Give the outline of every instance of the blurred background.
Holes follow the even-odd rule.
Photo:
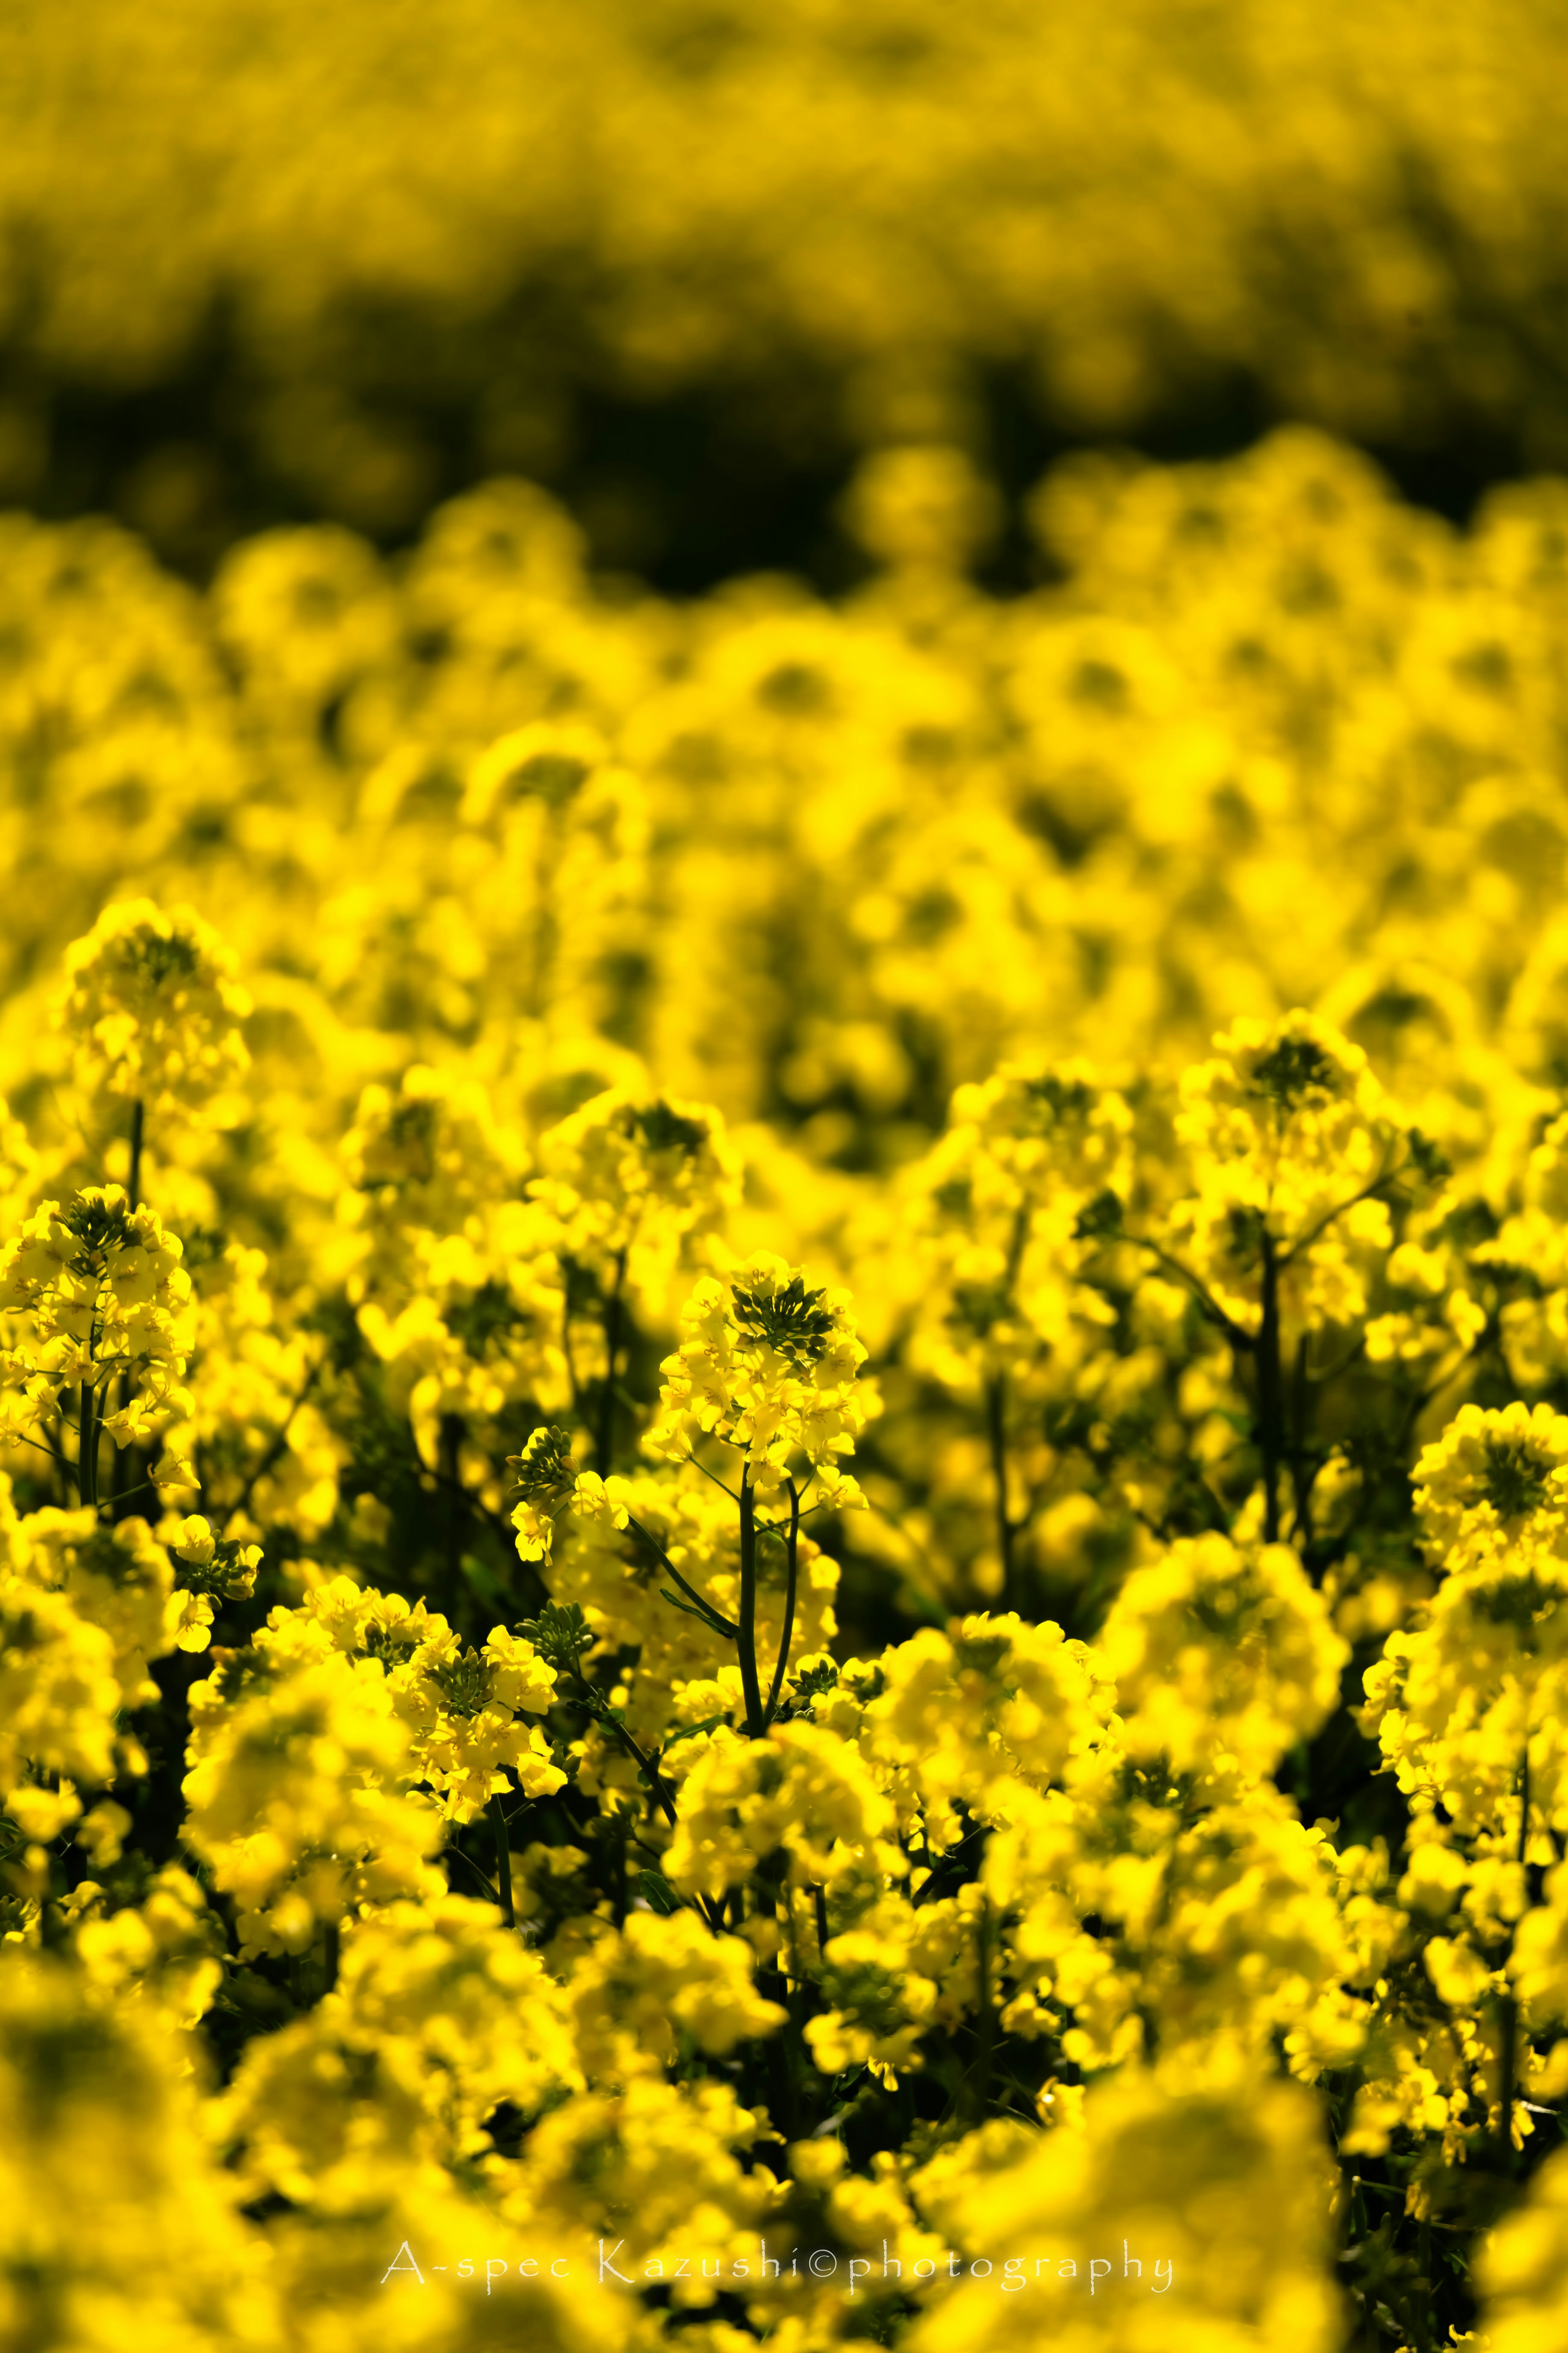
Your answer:
[[[0,501],[52,516],[107,511],[146,535],[165,563],[204,581],[233,540],[271,523],[333,519],[395,547],[442,498],[501,472],[548,485],[584,526],[593,560],[682,595],[757,568],[791,568],[831,590],[862,564],[838,516],[841,491],[866,450],[910,439],[965,447],[1007,501],[986,585],[1026,586],[1039,560],[1019,520],[1022,494],[1064,450],[1117,441],[1161,459],[1231,455],[1284,418],[1319,424],[1370,449],[1405,494],[1462,521],[1489,484],[1568,465],[1568,184],[1559,165],[1568,12],[1553,0],[345,0],[326,11],[303,0],[13,0],[0,16]]]

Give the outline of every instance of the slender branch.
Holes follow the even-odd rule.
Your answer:
[[[1376,1197],[1384,1186],[1404,1173],[1408,1163],[1392,1171],[1385,1163],[1374,1178],[1350,1198],[1338,1204],[1321,1218],[1318,1222],[1297,1239],[1280,1257],[1279,1263],[1282,1268],[1289,1265],[1299,1254],[1309,1249],[1336,1220],[1363,1201]]]
[[[19,1443],[31,1446],[48,1456],[52,1462],[60,1465],[66,1461],[66,1458],[57,1445],[31,1438],[20,1430],[13,1430],[5,1433],[4,1443],[8,1444]]]
[[[1283,1410],[1279,1298],[1279,1267],[1273,1238],[1265,1228],[1261,1235],[1262,1268],[1261,1319],[1256,1351],[1258,1435],[1263,1460],[1265,1499],[1265,1542],[1277,1543],[1279,1531],[1279,1484],[1283,1437]]]
[[[1005,1427],[1005,1376],[998,1373],[987,1380],[985,1395],[987,1428],[994,1490],[995,1517],[1003,1578],[1002,1596],[1004,1609],[1016,1607],[1015,1552],[1014,1539],[1017,1530],[1008,1510],[1007,1471]]]
[[[234,1512],[247,1513],[256,1488],[275,1466],[287,1450],[289,1430],[294,1415],[309,1397],[321,1371],[325,1357],[319,1359],[310,1369],[300,1391],[273,1440],[247,1481]]]
[[[488,1805],[494,1827],[498,1882],[505,1926],[510,1928],[516,1926],[511,1877],[510,1835],[501,1799],[499,1793],[491,1796]]]
[[[463,1425],[461,1417],[449,1412],[441,1417],[440,1449],[446,1454],[449,1469],[443,1484],[447,1488],[450,1498],[447,1515],[446,1541],[447,1588],[454,1609],[460,1591],[462,1519],[458,1506],[460,1498],[466,1504],[467,1491],[460,1475]]]
[[[570,1287],[569,1282],[563,1292],[562,1341],[563,1356],[568,1375],[574,1411],[580,1420],[584,1418],[583,1393],[572,1351]]]
[[[91,1381],[84,1377],[79,1387],[79,1450],[78,1472],[79,1500],[81,1505],[96,1505],[96,1459],[98,1448],[98,1428],[94,1412],[95,1398]]]
[[[786,1541],[786,1586],[783,1630],[777,1661],[763,1716],[764,1728],[774,1720],[786,1668],[793,1632],[796,1601],[798,1573],[798,1546],[800,1514],[798,1492],[793,1480],[788,1482],[792,1506],[790,1525]]]
[[[504,1535],[510,1540],[515,1538],[516,1531],[505,1515],[486,1504],[480,1495],[439,1469],[421,1462],[420,1469],[439,1485],[454,1492],[464,1501],[474,1514],[486,1520],[500,1533]]]
[[[1495,1318],[1489,1318],[1486,1327],[1469,1345],[1462,1349],[1423,1388],[1412,1393],[1400,1433],[1400,1444],[1406,1444],[1419,1415],[1455,1380],[1466,1364],[1480,1357],[1489,1346],[1497,1342],[1500,1335],[1500,1327]]]
[[[1512,2172],[1514,2160],[1512,2125],[1518,2049],[1518,2001],[1511,1989],[1503,1993],[1500,2002],[1499,2100],[1499,2168],[1507,2174]],[[1517,1843],[1517,1860],[1522,1867],[1528,1848],[1531,1796],[1530,1784],[1529,1729],[1527,1725],[1520,1768],[1521,1820]]]
[[[798,2040],[803,2028],[805,2013],[805,1986],[800,1954],[800,1940],[794,1889],[786,1884],[784,1892],[789,1967],[789,1984],[787,2000],[792,2031]]]
[[[764,1724],[755,1648],[756,1538],[753,1495],[748,1469],[742,1472],[740,1502],[740,1564],[741,1589],[737,1644],[749,1738],[762,1738]]]
[[[736,1491],[732,1490],[693,1453],[686,1457],[695,1468],[738,1504],[741,1499]]]
[[[1158,1244],[1141,1237],[1127,1235],[1125,1239],[1135,1246],[1148,1252],[1185,1283],[1194,1294],[1205,1319],[1222,1330],[1234,1347],[1250,1354],[1258,1345],[1256,1338],[1226,1312],[1197,1276]]]
[[[1003,1288],[1009,1297],[1013,1293],[1021,1267],[1032,1219],[1032,1210],[1026,1201],[1020,1204],[1015,1214],[1003,1280]]]
[[[605,1372],[599,1409],[595,1446],[597,1472],[602,1478],[609,1476],[613,1469],[616,1413],[616,1366],[621,1343],[627,1250],[623,1247],[615,1260],[615,1279],[605,1310]]]
[[[1287,1450],[1295,1514],[1295,1540],[1299,1546],[1311,1540],[1310,1492],[1315,1473],[1309,1462],[1306,1445],[1311,1401],[1308,1367],[1308,1335],[1304,1333],[1299,1337],[1292,1371],[1289,1423]]]
[[[525,1573],[532,1597],[540,1605],[549,1600],[550,1596],[537,1564],[523,1560],[515,1551],[516,1530],[505,1515],[491,1507],[474,1491],[422,1461],[420,1467],[423,1473],[442,1487],[455,1490],[473,1514],[484,1520],[506,1540],[509,1552],[516,1561],[518,1572]]]
[[[667,1552],[643,1524],[628,1512],[626,1524],[651,1549],[662,1567],[686,1596],[726,1639],[734,1639],[739,1631],[737,1626],[688,1582],[671,1562]]]
[[[1315,1367],[1309,1364],[1306,1369],[1306,1378],[1312,1386],[1320,1388],[1331,1386],[1343,1376],[1365,1352],[1366,1342],[1364,1332],[1337,1364],[1327,1367]]]
[[[798,1516],[799,1523],[819,1512],[837,1508],[836,1498],[831,1495],[825,1496],[815,1505],[806,1505],[804,1500],[816,1482],[819,1475],[818,1467],[812,1465],[804,1484],[799,1488]],[[786,1542],[790,1526],[795,1523],[796,1506],[793,1504],[791,1520],[778,1521],[757,1517],[756,1525],[759,1536],[772,1535]]]
[[[994,2050],[996,2021],[992,1986],[991,1957],[991,1917],[989,1905],[983,1901],[976,1920],[976,1985],[978,2017],[977,2038],[978,2046],[971,2074],[973,2121],[983,2124],[987,2111]]]
[[[444,1853],[462,1862],[473,1873],[491,1902],[500,1907],[500,1898],[494,1885],[479,1866],[455,1841],[445,1847]]]
[[[836,1497],[825,1497],[816,1504],[804,1507],[800,1514],[801,1524],[819,1513],[841,1508]],[[785,1525],[760,1520],[757,1525],[759,1535],[774,1535],[784,1541],[788,1536]]]
[[[589,1714],[616,1736],[647,1778],[651,1789],[672,1829],[676,1825],[677,1818],[673,1803],[663,1777],[658,1770],[657,1751],[651,1758],[642,1748],[625,1724],[600,1704],[599,1696],[578,1669],[574,1671],[577,1681],[589,1695]]]
[[[144,1108],[142,1100],[139,1097],[132,1101],[130,1125],[129,1174],[127,1189],[129,1208],[133,1212],[140,1205],[144,1129]]]
[[[129,1138],[128,1207],[133,1212],[140,1206],[144,1132],[144,1104],[139,1096],[132,1104]],[[127,1483],[132,1464],[132,1448],[116,1446],[111,1482],[111,1501],[118,1506],[133,1490]],[[132,1375],[129,1363],[120,1376],[117,1409],[123,1414],[132,1400]]]
[[[1500,2002],[1500,2030],[1499,2062],[1499,2155],[1500,2169],[1510,2173],[1513,2164],[1512,2116],[1517,2059],[1518,2009],[1516,1997],[1510,1991],[1503,1994]]]

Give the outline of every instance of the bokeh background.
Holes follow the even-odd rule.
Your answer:
[[[162,0],[152,8],[16,0],[0,23],[0,497],[46,513],[114,512],[180,569],[204,576],[234,538],[265,524],[328,517],[395,544],[440,500],[489,475],[520,473],[559,492],[585,527],[594,561],[687,594],[735,573],[784,565],[834,587],[862,562],[836,510],[858,453],[892,439],[962,444],[1007,494],[1009,524],[986,558],[995,586],[1026,583],[1039,560],[1019,520],[1019,496],[1065,448],[1115,438],[1164,459],[1234,454],[1281,419],[1310,421],[1372,449],[1407,493],[1460,520],[1487,484],[1568,458],[1568,248],[1556,120],[1568,71],[1568,17],[1542,0],[1382,0],[1331,10],[1306,0],[1112,0],[1095,7],[994,0],[962,10],[921,0],[344,0],[328,14],[300,0]]]

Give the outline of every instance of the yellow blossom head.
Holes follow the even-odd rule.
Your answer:
[[[847,1292],[808,1288],[801,1271],[763,1254],[726,1277],[700,1280],[682,1313],[680,1348],[663,1364],[659,1420],[646,1440],[649,1450],[673,1460],[685,1460],[702,1436],[710,1435],[742,1452],[746,1472],[759,1496],[777,1494],[797,1457],[805,1457],[824,1498],[846,1506],[859,1501],[859,1490],[837,1467],[867,1417],[868,1399],[856,1382],[867,1352],[856,1336]]]
[[[235,958],[216,932],[188,906],[163,911],[146,899],[110,905],[89,934],[66,951],[68,987],[57,1017],[112,1094],[139,1099],[149,1114],[199,1111],[244,1075],[249,1058],[238,1027],[251,1010],[249,998],[234,978]]]
[[[1115,1678],[1124,1743],[1131,1756],[1148,1758],[1163,1754],[1179,1773],[1231,1763],[1248,1775],[1268,1773],[1295,1741],[1315,1734],[1333,1709],[1349,1650],[1290,1547],[1238,1544],[1213,1533],[1173,1542],[1163,1558],[1132,1571],[1112,1606],[1098,1647],[1106,1670]]]

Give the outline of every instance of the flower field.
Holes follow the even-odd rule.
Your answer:
[[[1168,463],[1089,445],[1053,464],[1021,506],[1034,586],[986,584],[1005,501],[947,406],[922,392],[920,432],[869,427],[837,511],[862,575],[837,594],[760,568],[681,598],[600,564],[580,518],[518,470],[425,500],[401,536],[342,458],[343,495],[182,567],[99,512],[0,515],[0,2353],[819,2353],[860,2343],[931,2353],[1568,2353],[1568,482],[1532,473],[1447,522],[1317,421],[1285,421],[1233,455]],[[678,365],[638,322],[693,241],[714,240],[707,293],[662,324],[699,375],[747,333],[700,189],[640,216],[660,75],[729,75],[749,97],[706,165],[759,238],[816,185],[778,126],[833,12],[663,25],[655,70],[609,5],[586,11],[560,85],[605,58],[616,198],[584,226],[580,154],[552,149],[498,251],[576,242],[619,292],[598,323],[630,369]],[[907,217],[988,169],[973,253],[927,255],[978,307],[853,314],[915,383],[1022,334],[1005,157],[942,150],[932,43],[891,9],[824,84],[848,121],[885,66],[911,112]],[[1096,430],[1131,417],[1168,354],[1148,307],[1165,248],[1103,205],[1074,312],[1059,192],[1029,196],[1057,226],[1053,365]],[[96,165],[68,186],[47,108],[0,164],[0,204],[42,203],[58,301],[29,317],[47,365],[109,372],[132,350]],[[329,75],[236,114],[226,209],[175,236],[139,321],[150,368],[213,278],[284,295],[304,175],[266,206],[249,177],[279,107],[353,110]],[[1476,234],[1516,254],[1521,318],[1543,274],[1525,91],[1550,88],[1548,12],[1521,6],[1517,90],[1487,79],[1512,14],[1481,10],[1451,168],[1490,190]],[[397,243],[391,167],[367,133],[358,254],[325,237],[276,329],[279,396],[350,400],[329,344],[333,303]],[[427,161],[449,207],[407,269],[463,333],[467,206],[499,204],[478,100]],[[1407,398],[1404,349],[1328,341],[1303,408],[1369,431]],[[1313,48],[1291,137],[1376,173],[1346,32]],[[1435,107],[1458,28],[1380,0],[1358,37],[1411,72],[1405,153]],[[871,366],[780,246],[752,290],[784,341]],[[2,34],[78,125],[108,100],[56,19]],[[1483,389],[1550,444],[1549,355],[1521,334]],[[1221,359],[1273,332],[1237,230],[1226,307],[1204,313]],[[200,10],[150,16],[131,62],[153,84],[198,40]],[[1404,299],[1391,245],[1348,292],[1386,324]],[[1190,239],[1168,301],[1202,312],[1218,265]],[[1298,184],[1297,236],[1373,198]],[[965,51],[977,88],[1013,70],[1018,27]],[[1170,170],[1197,189],[1198,114],[1171,131]],[[879,285],[887,191],[855,217]],[[191,157],[165,141],[136,165],[175,187]],[[1247,53],[1271,88],[1289,10]],[[1227,165],[1268,212],[1260,147]],[[1522,109],[1509,184],[1481,171]],[[162,181],[122,234],[178,213]],[[460,8],[458,59],[496,25]]]

